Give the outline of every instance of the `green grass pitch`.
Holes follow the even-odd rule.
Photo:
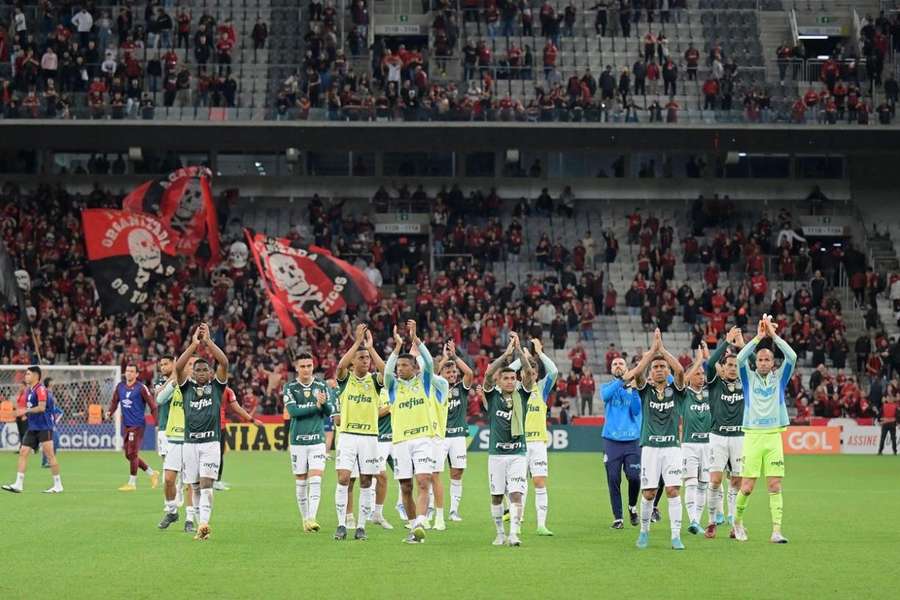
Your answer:
[[[898,553],[897,498],[900,463],[896,457],[828,456],[788,457],[785,490],[785,533],[792,542],[786,546],[769,545],[769,509],[765,492],[752,496],[746,521],[751,540],[743,545],[727,539],[727,527],[715,541],[683,532],[686,552],[669,550],[667,517],[651,528],[651,547],[641,552],[635,548],[636,527],[613,532],[601,454],[551,454],[549,487],[551,539],[534,536],[534,502],[529,497],[522,548],[493,547],[484,453],[471,453],[462,502],[463,523],[449,523],[446,532],[429,532],[424,546],[401,544],[404,531],[393,508],[397,486],[391,485],[385,512],[396,527],[392,532],[371,525],[368,542],[334,542],[334,463],[329,461],[318,518],[324,529],[318,534],[302,534],[286,452],[230,453],[226,459],[226,477],[234,489],[216,493],[210,542],[200,543],[181,531],[181,521],[165,532],[155,527],[162,514],[162,489],[151,490],[147,476],[141,475],[137,493],[120,493],[115,489],[127,479],[127,463],[119,453],[67,453],[60,455],[65,493],[57,496],[39,493],[50,484],[50,474],[32,457],[24,495],[0,494],[2,557],[0,572],[0,598],[260,598],[600,598],[878,598],[894,588]],[[13,480],[15,455],[0,455],[0,481]],[[156,469],[159,457],[143,453]]]

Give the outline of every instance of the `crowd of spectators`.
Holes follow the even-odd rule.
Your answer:
[[[564,422],[576,415],[594,414],[600,407],[592,401],[600,373],[591,373],[589,352],[596,352],[594,325],[598,314],[616,314],[620,290],[605,281],[606,264],[618,260],[619,242],[609,229],[598,242],[589,232],[569,249],[545,234],[535,249],[523,249],[522,222],[531,215],[577,218],[570,188],[554,199],[545,189],[536,198],[500,199],[495,190],[465,194],[456,186],[442,190],[432,199],[421,189],[376,192],[372,204],[418,198],[431,206],[437,268],[430,272],[426,246],[403,237],[376,235],[369,217],[344,210],[344,202],[313,198],[308,204],[308,222],[287,235],[298,244],[317,243],[358,264],[375,284],[393,286],[374,307],[351,307],[287,339],[261,291],[254,265],[224,262],[209,274],[191,257],[168,284],[158,286],[144,310],[118,315],[101,315],[86,262],[79,212],[82,208],[119,206],[121,199],[98,188],[84,196],[45,186],[30,194],[9,183],[4,188],[2,237],[17,265],[32,274],[26,317],[32,331],[18,327],[18,310],[7,307],[0,323],[0,363],[25,364],[34,360],[35,342],[45,363],[137,364],[144,380],[151,377],[157,356],[181,347],[195,322],[206,319],[216,340],[233,359],[232,384],[246,406],[269,415],[281,411],[279,388],[290,376],[290,357],[304,349],[315,353],[323,377],[332,377],[341,353],[351,344],[352,323],[361,318],[370,323],[379,349],[388,349],[393,325],[409,317],[419,320],[425,342],[436,352],[450,338],[480,374],[507,343],[511,330],[544,339],[548,351],[565,353],[568,365],[551,400],[554,417]],[[868,331],[850,346],[838,296],[830,291],[838,263],[855,275],[860,258],[852,246],[827,252],[807,249],[807,242],[792,229],[791,213],[783,209],[773,222],[764,215],[746,232],[736,220],[728,197],[696,201],[691,211],[693,228],[680,241],[672,224],[637,209],[628,216],[627,241],[637,249],[636,275],[624,298],[627,312],[638,315],[646,327],[693,332],[692,348],[704,340],[712,347],[731,324],[748,328],[763,311],[774,315],[780,331],[801,357],[802,364],[817,365],[823,380],[793,382],[798,416],[867,416],[890,389],[882,380],[900,375],[900,342],[887,339],[874,306],[890,284],[891,299],[900,305],[900,277],[887,283],[861,262],[864,277],[853,285],[859,307],[866,311]],[[791,295],[768,283],[765,265],[777,257],[796,259],[793,279],[801,282]],[[520,285],[497,282],[494,264],[518,259],[538,264]],[[679,261],[702,276],[703,286],[674,282],[674,267]],[[225,246],[241,237],[226,215],[236,196],[222,200]],[[503,228],[499,218],[503,206],[512,206],[514,215]],[[606,365],[621,352],[612,346],[605,355]],[[480,418],[479,403],[472,402],[472,419]],[[735,287],[718,282],[725,274]],[[688,347],[680,359],[690,361]]]
[[[142,16],[129,5],[120,5],[115,13],[88,5],[66,2],[56,5],[44,1],[30,19],[17,3],[7,14],[0,12],[0,112],[7,118],[68,118],[81,117],[121,119],[132,116],[153,118],[160,93],[163,106],[197,106],[236,107],[237,82],[232,72],[232,57],[239,44],[236,28],[229,17],[219,23],[207,10],[197,17],[188,8],[154,1],[146,3]],[[250,36],[255,49],[263,48],[268,34],[267,24],[258,18]],[[184,49],[182,56],[175,49]]]

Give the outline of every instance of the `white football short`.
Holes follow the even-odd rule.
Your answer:
[[[164,470],[173,471],[179,473],[183,473],[184,466],[183,457],[183,452],[184,444],[171,442],[166,441],[168,448],[164,460]]]
[[[435,472],[444,472],[448,459],[451,468],[458,469],[466,469],[467,465],[467,447],[468,441],[465,436],[456,436],[454,437],[448,437],[441,440],[441,446],[435,470]]]
[[[644,446],[641,450],[641,489],[657,489],[661,476],[666,487],[680,487],[682,483],[682,471],[683,461],[680,447],[660,447]]]
[[[531,477],[544,477],[548,476],[548,460],[547,443],[543,441],[536,441],[532,442],[527,442],[527,451],[528,469]]]
[[[397,480],[411,479],[415,475],[433,473],[433,464],[434,446],[432,438],[417,438],[393,444],[394,474]]]
[[[325,444],[323,443],[309,445],[291,445],[290,450],[292,471],[294,475],[303,475],[310,471],[324,471],[326,459]]]
[[[683,479],[696,479],[700,482],[705,483],[709,482],[709,475],[710,449],[708,443],[682,443],[683,473]]]
[[[219,441],[212,442],[192,443],[183,443],[183,458],[184,464],[183,479],[184,483],[189,484],[199,483],[201,478],[217,480],[221,458]]]
[[[710,467],[710,472],[724,472],[730,461],[730,472],[732,476],[740,476],[742,471],[743,459],[743,448],[744,436],[722,436],[710,433],[709,437]]]
[[[336,446],[336,470],[354,471],[355,466],[359,474],[368,475],[375,475],[379,473],[379,459],[377,435],[362,435],[342,432],[338,434]]]
[[[494,496],[516,493],[526,493],[527,489],[527,459],[526,455],[519,454],[515,455],[490,455],[488,467],[490,494]]]

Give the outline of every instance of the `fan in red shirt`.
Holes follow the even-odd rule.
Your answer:
[[[596,384],[592,375],[589,369],[585,369],[580,378],[578,384],[579,391],[581,398],[581,416],[593,414],[593,399],[596,388]]]
[[[568,356],[571,361],[572,370],[576,373],[581,374],[587,359],[586,354],[582,346],[578,343],[568,354]]]
[[[750,284],[755,304],[758,305],[762,303],[768,288],[767,277],[757,270],[751,278]]]

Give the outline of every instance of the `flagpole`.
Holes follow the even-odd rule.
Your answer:
[[[29,328],[34,346],[35,348],[35,352],[38,358],[38,364],[42,363],[42,358],[39,345],[37,339],[37,337],[34,331],[34,329],[29,323]]]

